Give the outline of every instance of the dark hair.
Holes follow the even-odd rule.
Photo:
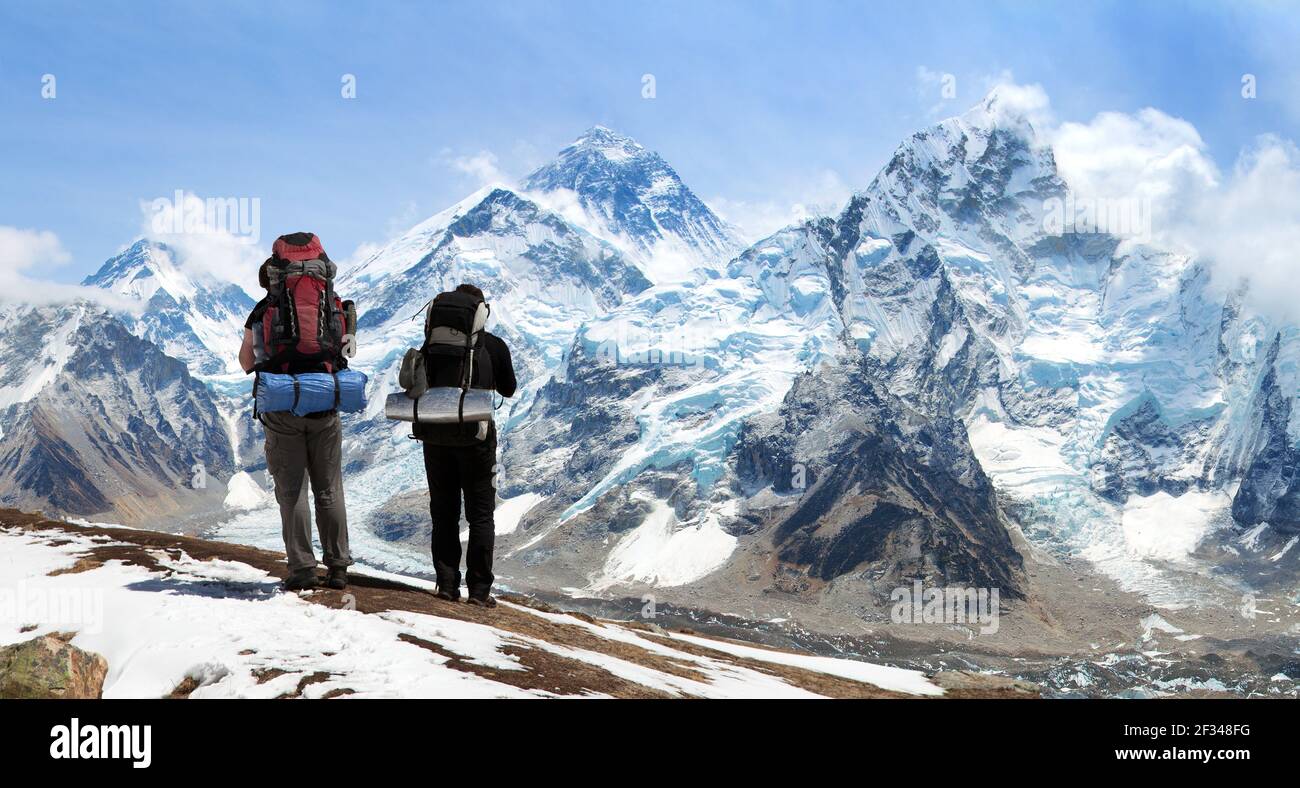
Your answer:
[[[259,285],[264,289],[269,290],[270,283],[267,268],[270,262],[270,258],[261,265],[258,275],[259,281]]]
[[[474,296],[481,300],[485,300],[485,297],[481,289],[474,285],[466,283],[464,283],[457,286],[456,291],[466,293]]]

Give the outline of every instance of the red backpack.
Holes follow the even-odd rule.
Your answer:
[[[263,346],[268,358],[256,367],[260,371],[281,373],[332,372],[347,366],[342,351],[346,326],[344,305],[332,288],[337,267],[328,258],[318,238],[313,233],[295,233],[279,237],[273,245],[272,256],[266,264],[269,298],[262,322]]]

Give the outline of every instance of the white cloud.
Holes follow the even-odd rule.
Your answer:
[[[71,257],[63,247],[57,235],[53,232],[0,226],[0,271],[19,271],[39,265],[61,265],[70,261]]]
[[[1053,128],[1056,122],[1047,91],[1039,84],[1022,84],[1017,82],[1010,71],[1004,70],[998,74],[985,76],[980,79],[984,94],[984,104],[989,111],[1004,118],[1025,118],[1038,133]]]
[[[261,243],[261,204],[259,198],[204,198],[192,193],[178,190],[173,196],[141,201],[142,234],[147,240],[166,245],[174,251],[172,262],[199,280],[235,283],[255,297],[262,295],[257,290],[257,271],[269,253]]]
[[[1133,115],[1114,112],[1101,113],[1088,123],[1064,123],[1048,132],[1060,174],[1078,195],[1093,199],[1150,199],[1154,211],[1168,223],[1191,208],[1186,202],[1217,186],[1218,176],[1215,165],[1205,152],[1205,145],[1195,128],[1189,123],[1148,107]]]
[[[500,168],[497,155],[490,151],[482,150],[470,155],[451,155],[450,150],[444,150],[439,158],[440,163],[468,177],[476,188],[487,186],[509,186],[513,181]]]
[[[714,197],[707,201],[709,207],[723,219],[738,227],[748,242],[753,242],[762,239],[788,226],[819,216],[834,216],[841,211],[851,195],[852,190],[836,172],[825,169],[809,182],[792,190],[798,197],[791,201],[778,201],[772,200],[754,201],[734,200],[723,197]]]
[[[1223,291],[1234,287],[1243,279],[1250,283],[1248,297],[1256,308],[1290,323],[1300,320],[1300,207],[1300,152],[1293,143],[1266,136],[1241,155],[1229,176],[1190,212],[1189,220],[1178,232],[1184,241],[1213,263],[1215,282]]]
[[[1274,137],[1261,137],[1252,148],[1243,151],[1231,171],[1223,174],[1208,154],[1203,140],[1191,123],[1149,107],[1133,114],[1103,112],[1087,123],[1064,123],[1048,132],[1060,173],[1078,197],[1093,200],[1127,200],[1148,205],[1153,242],[1196,256],[1208,262],[1217,291],[1222,295],[1247,280],[1249,305],[1277,319],[1293,322],[1300,318],[1300,227],[1295,206],[1300,205],[1300,152],[1293,143]]]
[[[56,234],[50,231],[0,226],[0,303],[20,303],[43,304],[71,301],[77,299],[91,299],[116,307],[125,306],[122,301],[99,289],[55,282],[45,278],[31,277],[32,273],[48,274],[50,270],[71,262],[71,257]]]

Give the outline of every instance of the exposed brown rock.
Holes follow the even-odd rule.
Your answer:
[[[73,635],[60,633],[46,635],[0,649],[0,698],[55,699],[95,699],[100,698],[108,667],[107,662],[102,656],[85,651],[70,644]]]

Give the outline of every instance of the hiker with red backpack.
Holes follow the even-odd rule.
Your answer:
[[[336,268],[313,233],[293,233],[276,239],[271,256],[262,266],[258,279],[267,292],[247,320],[239,360],[246,373],[257,373],[255,417],[264,425],[267,468],[274,481],[290,575],[284,583],[287,590],[306,590],[318,585],[306,491],[310,484],[329,588],[340,589],[347,587],[347,567],[353,563],[349,548],[342,474],[342,432],[339,411],[347,399],[346,410],[357,410],[357,386],[364,393],[365,375],[347,370],[347,356],[355,352],[355,308],[339,299],[332,288]]]
[[[491,595],[493,554],[497,434],[493,416],[493,393],[512,398],[518,385],[506,342],[485,330],[490,309],[480,288],[463,283],[453,291],[441,293],[429,303],[425,323],[425,340],[421,348],[408,350],[398,378],[403,391],[389,395],[385,411],[388,418],[412,422],[413,437],[422,441],[433,529],[431,549],[437,583],[436,597],[449,601],[459,601],[461,580],[459,527],[462,499],[469,528],[465,578],[468,604],[495,608],[496,602]]]

